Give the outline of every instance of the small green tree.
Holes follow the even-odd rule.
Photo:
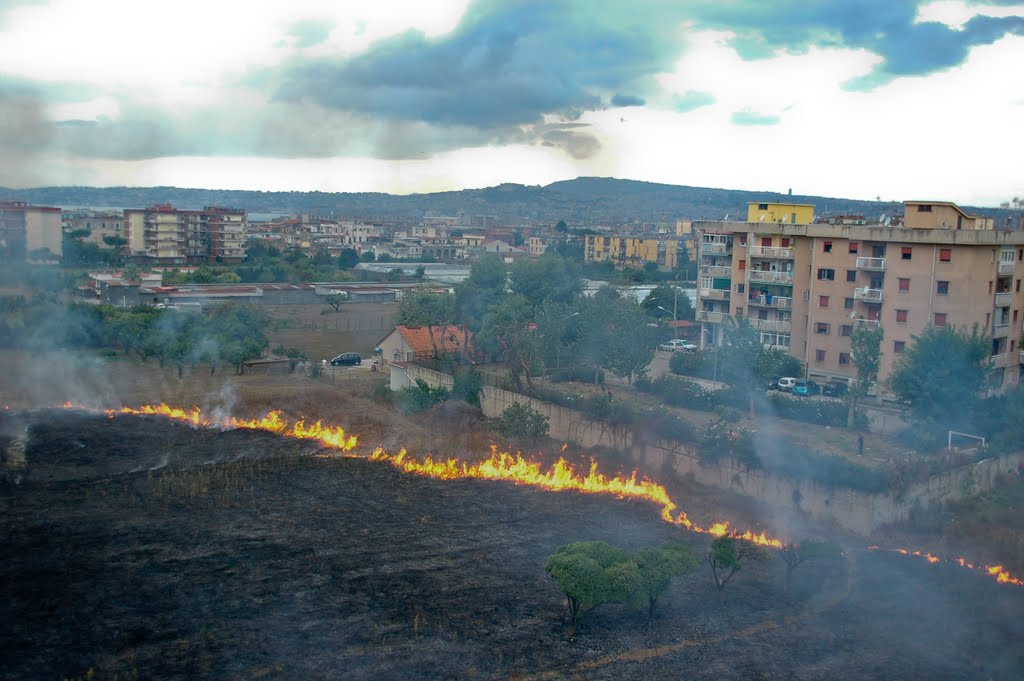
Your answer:
[[[350,248],[342,249],[337,259],[337,264],[340,269],[348,270],[353,268],[360,263],[360,258],[358,252],[354,249]]]
[[[709,551],[705,556],[706,562],[710,565],[718,592],[720,604],[725,605],[725,586],[742,567],[752,562],[765,561],[770,556],[764,547],[731,535],[724,535],[713,540]]]
[[[847,419],[847,428],[854,428],[857,401],[867,395],[869,387],[877,378],[881,357],[881,343],[884,337],[884,332],[881,326],[871,327],[860,321],[851,332],[851,358],[854,364],[857,376],[855,382],[851,385],[848,393],[849,399],[849,409]]]
[[[621,569],[608,571],[629,560],[625,552],[602,541],[571,543],[558,548],[556,552],[548,557],[545,568],[558,582],[566,597],[569,614],[566,634],[571,639],[575,633],[575,624],[579,616],[601,604],[622,599],[623,594],[621,580]],[[617,571],[620,579],[614,579]]]
[[[549,420],[547,416],[540,413],[525,404],[517,402],[509,406],[503,411],[498,420],[497,429],[504,437],[514,438],[539,439],[547,436],[549,429]]]
[[[696,567],[697,562],[688,548],[675,542],[665,542],[659,546],[642,548],[632,557],[637,566],[637,572],[634,592],[639,599],[638,607],[647,607],[648,618],[653,618],[657,599],[669,589],[672,578],[693,571]]]
[[[347,302],[348,294],[341,292],[335,292],[325,296],[325,301],[329,306],[333,308],[336,313],[340,312],[341,307]]]
[[[785,593],[790,593],[792,575],[799,566],[808,561],[834,559],[842,556],[842,551],[840,547],[833,543],[821,540],[805,540],[799,543],[790,543],[785,545],[780,553],[786,565],[785,580]]]

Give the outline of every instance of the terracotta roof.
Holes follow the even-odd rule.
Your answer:
[[[414,354],[420,354],[433,355],[435,343],[437,348],[446,352],[464,352],[467,347],[467,338],[462,328],[456,326],[449,325],[445,326],[417,327],[395,326],[396,329]],[[431,342],[431,333],[428,328],[432,329],[434,343]]]

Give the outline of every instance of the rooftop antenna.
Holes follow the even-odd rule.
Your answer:
[[[723,222],[728,221],[729,216],[728,212],[723,219]]]

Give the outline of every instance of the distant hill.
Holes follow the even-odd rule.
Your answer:
[[[216,190],[170,187],[47,187],[17,190],[0,187],[0,199],[19,199],[35,204],[68,207],[136,208],[165,202],[187,210],[211,205],[243,208],[252,213],[308,213],[350,218],[416,221],[426,214],[454,216],[460,213],[475,216],[493,216],[499,224],[553,223],[563,219],[572,226],[670,221],[681,219],[742,219],[751,201],[785,201],[815,204],[817,214],[858,213],[875,220],[879,215],[903,212],[901,204],[804,195],[787,195],[774,192],[731,190],[669,185],[611,178],[584,177],[543,186],[504,184],[488,188],[426,194],[392,195],[381,193],[275,192],[236,190]],[[971,212],[1000,217],[1008,211],[965,207]]]

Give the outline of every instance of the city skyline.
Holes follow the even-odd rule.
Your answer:
[[[882,200],[936,199],[992,207],[1024,193],[1017,166],[1024,144],[1017,132],[1024,108],[1024,85],[1012,66],[1024,62],[1024,2],[938,1],[600,3],[538,2],[335,3],[307,0],[272,9],[234,2],[153,5],[112,0],[89,2],[0,0],[0,185],[18,188],[49,185],[130,186],[167,185],[221,189],[430,192],[515,183],[539,185],[580,176],[607,176],[671,184]]]

